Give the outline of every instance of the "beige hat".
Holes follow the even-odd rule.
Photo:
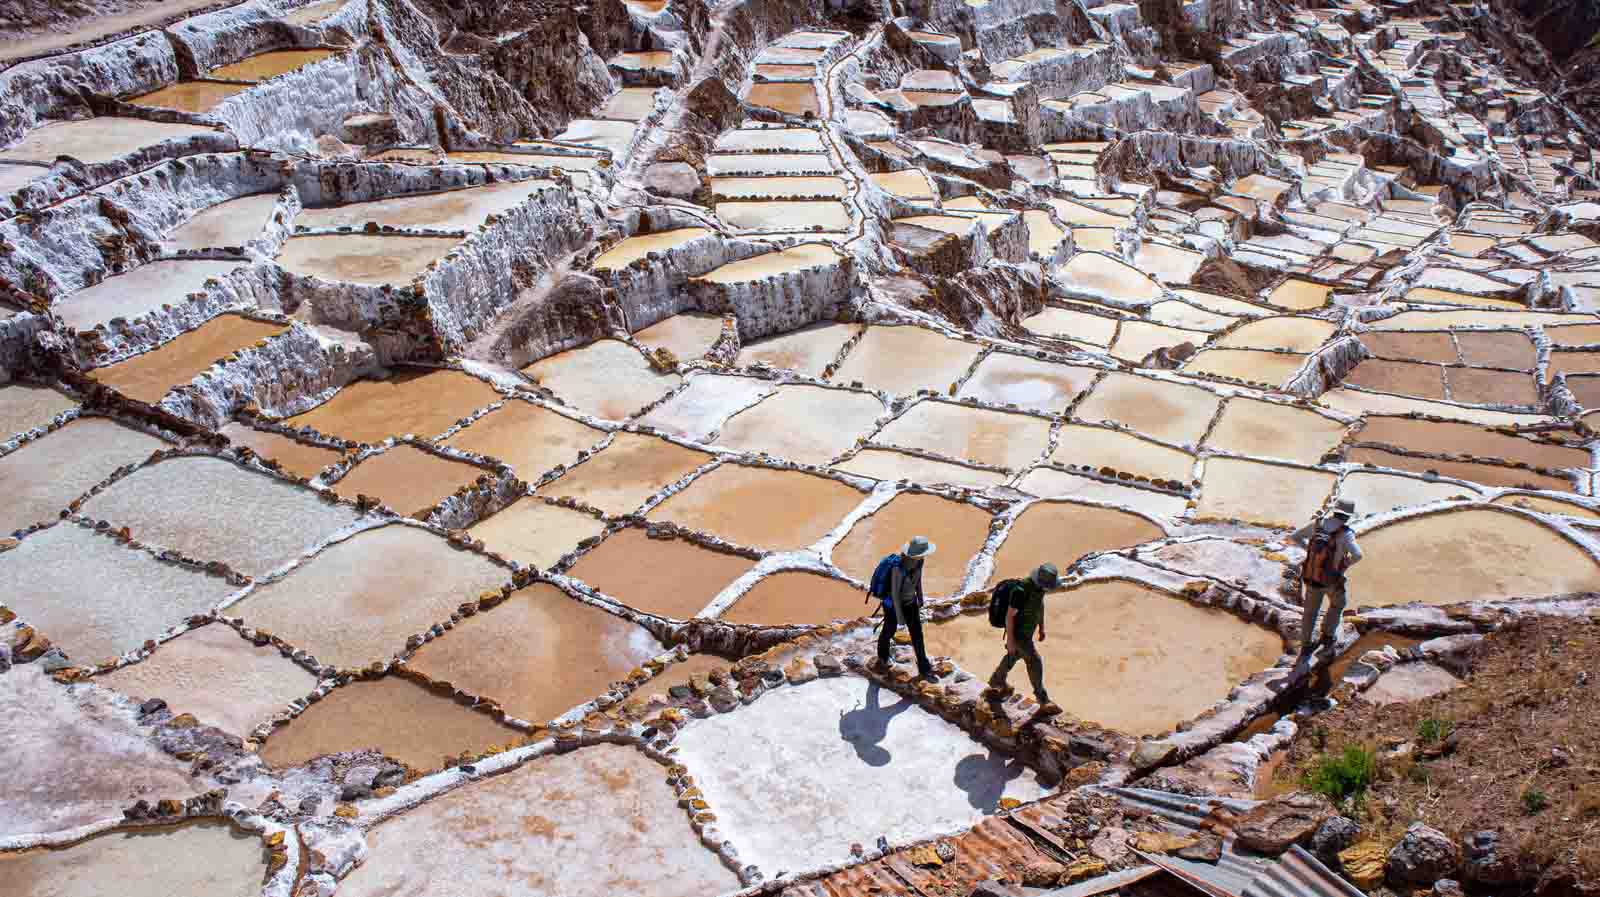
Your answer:
[[[919,559],[935,553],[937,546],[929,541],[925,536],[914,536],[902,550],[902,556],[908,559]]]
[[[1337,502],[1333,512],[1334,516],[1347,520],[1351,519],[1355,515],[1356,509],[1356,505],[1352,500],[1344,499]]]

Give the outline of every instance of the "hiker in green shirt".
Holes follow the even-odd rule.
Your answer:
[[[1059,574],[1054,564],[1045,563],[1036,568],[1027,579],[1010,581],[1012,585],[1005,627],[1006,654],[991,676],[985,696],[991,700],[1002,700],[1014,692],[1007,684],[1008,675],[1019,660],[1025,661],[1034,693],[1043,713],[1060,713],[1059,709],[1049,699],[1044,683],[1042,659],[1033,643],[1036,629],[1039,641],[1045,640],[1044,611],[1044,593],[1059,586]]]

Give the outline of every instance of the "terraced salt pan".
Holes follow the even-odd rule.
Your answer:
[[[576,463],[578,453],[591,448],[604,438],[604,432],[561,414],[528,402],[508,401],[500,408],[476,420],[470,426],[460,430],[443,443],[447,447],[490,457],[510,465],[519,477],[528,482],[534,482],[544,473],[559,465]]]
[[[1428,287],[1419,287],[1408,290],[1404,298],[1405,302],[1485,307],[1484,308],[1518,309],[1527,308],[1526,304],[1513,300],[1485,297]]]
[[[117,318],[136,319],[167,304],[177,305],[184,302],[190,293],[203,291],[206,280],[220,277],[241,266],[244,262],[224,261],[187,261],[165,260],[145,264],[127,273],[106,278],[95,284],[53,301],[50,309],[69,326],[79,330],[88,330]]]
[[[842,232],[849,229],[851,218],[849,209],[842,203],[835,201],[739,201],[717,203],[715,209],[718,218],[727,226],[741,230],[765,231],[770,230],[791,230],[801,227],[809,229],[819,227],[825,232]],[[801,264],[799,259],[789,256],[784,265],[771,269],[774,274],[820,263],[813,261]],[[724,266],[743,265],[753,259]],[[765,259],[769,256],[759,256],[755,259]]]
[[[1205,260],[1205,255],[1170,245],[1145,241],[1133,260],[1136,267],[1154,276],[1157,281],[1168,284],[1188,284]]]
[[[276,208],[278,197],[276,193],[263,193],[222,202],[204,209],[171,231],[163,242],[163,249],[168,252],[226,247],[241,247],[260,236]]]
[[[161,645],[155,653],[141,662],[95,677],[94,683],[121,692],[137,701],[160,697],[175,714],[192,713],[202,724],[211,725],[243,737],[257,725],[284,711],[290,702],[307,697],[317,686],[316,677],[284,656],[272,645],[257,647],[229,626],[216,622],[189,631]]]
[[[754,407],[738,413],[723,425],[715,444],[744,451],[763,451],[774,456],[805,464],[825,464],[851,447],[857,439],[865,436],[885,409],[877,396],[853,391],[792,384],[779,387],[773,395]]]
[[[537,568],[550,568],[564,555],[576,548],[579,541],[599,536],[604,530],[604,523],[580,511],[549,504],[532,497],[526,497],[469,528],[468,532],[472,537],[483,541],[487,550],[497,553],[506,559]]]
[[[553,186],[553,181],[534,179],[496,183],[485,186],[418,195],[410,195],[338,206],[303,209],[295,218],[295,226],[311,228],[361,227],[370,222],[395,227],[423,227],[450,230],[474,230],[490,216],[502,214],[521,205],[534,195]]]
[[[598,119],[614,119],[633,122],[639,121],[648,116],[654,107],[654,98],[658,88],[652,87],[624,87],[606,100],[594,114]]]
[[[553,139],[559,141],[608,150],[614,157],[620,157],[626,152],[633,139],[637,126],[635,122],[586,119],[576,119],[569,122],[567,129]]]
[[[448,681],[471,694],[496,700],[514,717],[543,724],[592,699],[664,649],[646,630],[624,619],[576,600],[551,585],[540,583],[518,591],[500,605],[463,621],[445,635],[422,646],[408,662],[409,667],[437,681]]]
[[[1454,340],[1449,332],[1373,332],[1361,334],[1360,340],[1373,355],[1380,358],[1446,364],[1460,363],[1460,359]]]
[[[1091,422],[1115,421],[1140,432],[1171,443],[1193,445],[1200,441],[1217,409],[1220,400],[1207,390],[1180,384],[1161,382],[1120,372],[1112,372],[1076,407],[1075,416],[1080,420]]]
[[[799,199],[809,197],[825,197],[841,199],[848,195],[844,181],[836,177],[713,177],[712,182],[712,191],[718,199],[747,199],[766,200]]]
[[[0,160],[29,161],[50,165],[58,156],[67,155],[89,165],[107,162],[165,140],[219,133],[208,127],[131,118],[98,117],[87,119],[50,123],[29,131],[21,141],[0,151]]]
[[[1593,323],[1593,316],[1537,312],[1463,310],[1459,311],[1409,311],[1367,323],[1368,328],[1375,330],[1434,330],[1450,328],[1481,328],[1500,329],[1553,324]]]
[[[996,554],[990,583],[1026,576],[1040,563],[1051,562],[1064,574],[1070,565],[1090,553],[1118,550],[1165,537],[1160,527],[1139,515],[1115,509],[1061,501],[1041,501],[1028,507],[1012,526]]]
[[[77,663],[85,666],[112,660],[181,623],[190,615],[206,612],[235,590],[226,580],[177,565],[162,563],[149,554],[66,521],[25,538],[15,549],[0,555],[0,577],[12,584],[2,600],[26,622],[50,638]]]
[[[449,429],[460,419],[500,399],[500,395],[487,383],[461,371],[408,369],[395,372],[384,380],[360,380],[347,385],[328,401],[310,411],[285,420],[286,425],[296,428],[310,426],[319,432],[365,443],[378,443],[389,437],[410,434],[429,440]]]
[[[1027,473],[1016,487],[1019,491],[1042,498],[1107,502],[1164,518],[1175,518],[1184,514],[1186,502],[1185,497],[1126,486],[1094,478],[1042,467]]]
[[[602,744],[537,759],[509,773],[466,785],[381,824],[367,833],[370,851],[366,862],[339,884],[344,897],[384,897],[395,894],[435,897],[464,893],[493,893],[510,897],[602,897],[622,893],[647,897],[695,897],[738,890],[739,881],[714,853],[702,847],[665,781],[665,769],[630,746]]]
[[[963,459],[995,467],[1013,470],[1028,465],[1043,451],[1048,438],[1049,422],[1035,417],[934,401],[922,401],[887,425],[874,437],[875,441],[892,446],[920,449],[948,457]]]
[[[818,377],[837,355],[844,342],[862,329],[859,325],[832,323],[824,323],[809,326],[781,335],[745,344],[738,355],[737,364],[742,368],[762,362],[779,369],[786,369]]]
[[[697,478],[688,488],[674,495],[650,512],[651,519],[673,522],[693,530],[712,533],[738,545],[767,550],[792,550],[808,546],[839,524],[863,500],[863,494],[840,482],[795,471],[763,468],[726,463]],[[782,496],[782,502],[773,502],[773,496]]]
[[[1354,415],[1380,414],[1401,415],[1413,412],[1482,424],[1486,426],[1502,426],[1543,423],[1551,419],[1542,415],[1505,412],[1349,389],[1337,388],[1325,393],[1317,400],[1328,408]]]
[[[871,515],[860,519],[832,552],[833,563],[855,579],[868,583],[879,560],[891,552],[900,552],[913,535],[922,535],[937,546],[937,551],[924,562],[923,583],[925,593],[931,597],[959,594],[964,583],[969,562],[981,550],[988,535],[991,515],[980,508],[929,494],[902,493]]]
[[[1191,347],[1204,343],[1210,334],[1163,326],[1140,320],[1126,320],[1121,323],[1117,338],[1111,348],[1111,353],[1114,357],[1138,365],[1154,352],[1187,344]]]
[[[254,85],[211,81],[184,81],[141,95],[129,98],[125,101],[132,105],[148,108],[173,110],[191,113],[206,114],[229,98],[250,89]]]
[[[749,153],[760,152],[764,154],[779,152],[808,153],[822,153],[826,151],[818,131],[801,128],[763,128],[727,131],[717,137],[714,147],[716,153]]]
[[[431,263],[443,257],[460,242],[460,238],[354,234],[334,234],[292,237],[285,242],[277,259],[278,264],[290,272],[332,281],[374,285],[407,285]]]
[[[1420,505],[1457,497],[1477,498],[1477,490],[1461,484],[1399,475],[1358,470],[1346,474],[1340,483],[1338,498],[1356,502],[1358,517],[1380,514],[1397,508]]]
[[[287,328],[281,324],[253,320],[236,315],[221,315],[153,350],[92,372],[94,380],[138,401],[155,404],[174,387],[186,384],[231,353],[283,333]]]
[[[1600,569],[1589,555],[1552,529],[1515,514],[1473,508],[1409,519],[1358,533],[1365,559],[1350,570],[1350,600],[1355,606],[1364,607],[1419,602],[1442,605],[1468,601],[1540,596],[1600,589]]]
[[[1309,281],[1294,279],[1288,279],[1275,288],[1267,296],[1265,300],[1275,305],[1299,311],[1321,308],[1326,305],[1334,287]]]
[[[1369,359],[1364,361],[1345,377],[1345,384],[1383,392],[1437,399],[1446,399],[1443,368],[1435,365]]]
[[[1203,349],[1182,367],[1183,373],[1233,378],[1276,388],[1280,387],[1299,372],[1305,363],[1307,356],[1303,354],[1233,349]]]
[[[264,763],[280,769],[301,765],[321,755],[372,748],[416,770],[429,771],[447,765],[447,758],[466,752],[476,753],[520,743],[522,732],[498,723],[487,713],[477,711],[406,679],[391,675],[373,680],[356,680],[335,689],[268,737],[259,753]]]
[[[1315,516],[1330,494],[1336,481],[1336,475],[1324,471],[1265,464],[1239,459],[1214,456],[1206,461],[1197,513],[1201,517],[1241,519],[1248,522],[1280,527],[1297,527]]]
[[[731,176],[813,176],[831,173],[837,170],[828,156],[820,152],[768,152],[757,154],[712,155],[705,158],[706,173],[715,180]]]
[[[722,334],[723,319],[717,315],[686,312],[671,316],[639,331],[634,334],[635,339],[649,349],[665,348],[684,361],[701,358]]]
[[[689,619],[698,615],[722,589],[754,566],[750,559],[704,548],[690,541],[674,538],[652,539],[643,528],[628,528],[615,533],[578,560],[567,574],[637,610],[674,619]]]
[[[1206,446],[1248,456],[1277,458],[1307,464],[1317,464],[1325,454],[1336,447],[1344,437],[1346,425],[1317,413],[1289,406],[1243,398],[1235,398],[1230,400],[1206,441]]]
[[[899,171],[878,173],[869,176],[876,185],[892,195],[905,199],[937,199],[938,194],[926,175],[919,169],[912,168]]]
[[[1474,368],[1448,368],[1444,373],[1452,401],[1477,404],[1537,406],[1540,402],[1537,384],[1531,373]]]
[[[909,395],[924,387],[943,392],[965,373],[980,350],[980,346],[946,337],[936,332],[912,326],[870,327],[830,379],[836,383],[849,384],[860,380],[867,388],[886,391],[894,395]]]
[[[595,271],[623,269],[632,263],[647,256],[652,252],[664,253],[710,233],[708,229],[691,227],[674,229],[630,236],[612,246],[596,258],[590,268]]]
[[[1093,315],[1073,310],[1047,306],[1039,313],[1023,320],[1022,325],[1030,332],[1041,335],[1062,337],[1082,341],[1101,346],[1109,346],[1116,334],[1118,323],[1116,319],[1108,316]]]
[[[420,528],[396,524],[366,531],[331,546],[281,580],[262,585],[231,609],[251,626],[273,632],[291,644],[316,656],[319,662],[343,668],[359,668],[402,652],[407,638],[447,619],[460,604],[509,581],[510,572],[475,554],[457,550],[441,537]]]
[[[1456,334],[1456,340],[1460,347],[1463,361],[1467,364],[1523,370],[1533,370],[1537,354],[1530,338],[1523,332],[1478,332],[1464,331]]]
[[[1013,404],[1022,408],[1054,414],[1060,413],[1074,397],[1089,387],[1099,369],[1043,361],[1018,355],[996,352],[985,357],[962,387],[958,395],[1001,405]]]
[[[313,48],[305,49],[275,50],[251,56],[237,62],[217,67],[205,74],[212,78],[257,81],[266,80],[313,63],[325,60],[339,54],[337,50]]]
[[[571,497],[594,507],[611,516],[633,513],[649,498],[710,460],[711,456],[658,438],[621,431],[607,447],[540,490],[541,495],[554,498]]]
[[[1213,706],[1244,678],[1274,666],[1284,647],[1278,635],[1218,609],[1202,607],[1124,581],[1088,584],[1045,599],[1046,640],[1034,643],[1044,660],[1045,680],[1051,699],[1076,716],[1133,736],[1165,733]],[[926,627],[929,652],[952,656],[962,668],[981,676],[996,668],[1005,647],[983,615],[964,615],[948,622]],[[1027,694],[1026,676],[1018,669],[1011,676],[1013,687]]]
[[[1161,287],[1138,269],[1101,253],[1083,252],[1075,255],[1056,275],[1069,294],[1077,293],[1096,298],[1107,298],[1130,303],[1152,303],[1161,299],[1164,295]]]
[[[382,453],[364,458],[331,487],[337,494],[352,500],[363,494],[373,497],[399,513],[421,519],[444,499],[486,472],[475,466],[434,455],[410,445],[399,444]]]
[[[261,837],[252,833],[236,831],[228,823],[198,823],[169,827],[109,832],[61,850],[39,849],[0,855],[0,895],[7,897],[99,897],[112,893],[136,897],[170,894],[253,894],[259,890],[267,869]]]
[[[865,449],[833,469],[878,480],[906,480],[929,485],[950,485],[981,489],[1002,484],[1010,478],[1008,474],[973,468],[885,449]]]
[[[76,402],[67,396],[48,387],[21,383],[10,383],[0,387],[0,441],[47,424],[60,414],[77,406]]]
[[[819,111],[819,102],[815,88],[810,81],[796,82],[768,82],[753,84],[744,99],[748,104],[773,109],[786,114],[800,116],[815,116]]]
[[[1060,429],[1056,448],[1050,459],[1058,464],[1088,466],[1097,469],[1104,467],[1157,479],[1171,480],[1186,484],[1190,481],[1195,459],[1188,453],[1140,438],[1130,433],[1099,427],[1069,424]]]
[[[874,607],[866,600],[866,593],[849,583],[805,571],[782,571],[763,578],[731,607],[720,615],[720,619],[733,624],[754,625],[824,625],[836,620],[853,619],[870,614]]]
[[[1273,349],[1304,353],[1316,350],[1338,330],[1335,324],[1315,318],[1288,316],[1276,316],[1246,323],[1217,341],[1215,345],[1220,347],[1248,349]]]
[[[562,401],[586,413],[609,420],[622,420],[679,385],[681,378],[675,374],[660,374],[631,346],[616,340],[603,339],[577,349],[569,350],[533,363],[521,370],[534,381],[554,391]]]
[[[43,438],[23,445],[20,449],[0,459],[0,492],[8,497],[0,506],[0,532],[8,533],[34,524],[54,522],[69,504],[121,466],[142,461],[154,451],[170,447],[162,440],[102,418],[80,418]]]
[[[899,843],[962,830],[997,810],[1000,799],[1034,800],[1045,793],[1029,769],[973,742],[953,725],[867,680],[848,675],[775,690],[738,713],[714,716],[687,726],[677,738],[680,761],[691,769],[725,831],[738,841],[741,861],[756,865],[768,875],[851,861],[850,847],[868,832]],[[793,837],[799,829],[809,833],[806,838]]]
[[[638,424],[654,427],[667,433],[703,443],[733,415],[758,401],[773,389],[766,381],[742,377],[701,374],[690,378],[687,387],[639,419]]]
[[[1565,476],[1550,476],[1523,469],[1490,464],[1441,460],[1404,455],[1375,448],[1357,447],[1347,450],[1346,457],[1350,463],[1362,463],[1425,474],[1433,473],[1488,485],[1532,488],[1566,492],[1573,491],[1571,480]]]
[[[1549,514],[1574,517],[1591,520],[1600,519],[1600,512],[1590,507],[1571,501],[1562,500],[1540,495],[1508,494],[1494,499],[1491,503]]]

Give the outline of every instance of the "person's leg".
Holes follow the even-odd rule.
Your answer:
[[[1302,654],[1309,654],[1315,643],[1317,617],[1324,598],[1325,588],[1308,583],[1303,583],[1302,620],[1302,629],[1301,650]]]
[[[1346,587],[1344,583],[1339,583],[1330,588],[1327,609],[1323,619],[1321,640],[1323,644],[1331,644],[1336,640],[1339,627],[1347,601]]]
[[[1012,669],[1022,655],[1007,653],[1002,659],[991,676],[989,682],[991,688],[1002,691],[1007,690],[1007,679]]]
[[[893,637],[898,627],[898,622],[894,604],[885,602],[883,622],[878,639],[877,652],[877,657],[880,664],[888,664]]]
[[[912,641],[920,675],[931,678],[933,671],[932,666],[926,654],[920,608],[909,608],[907,615],[906,625]]]
[[[1030,640],[1023,655],[1026,664],[1029,677],[1036,699],[1042,705],[1050,703],[1049,697],[1044,683],[1043,662],[1036,646]]]

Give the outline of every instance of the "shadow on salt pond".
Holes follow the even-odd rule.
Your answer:
[[[881,686],[874,681],[868,685],[864,705],[840,713],[839,728],[841,739],[849,743],[862,761],[869,766],[878,767],[887,766],[893,756],[881,744],[887,736],[890,720],[914,706],[911,698],[903,697],[896,703],[886,708],[880,705]]]

